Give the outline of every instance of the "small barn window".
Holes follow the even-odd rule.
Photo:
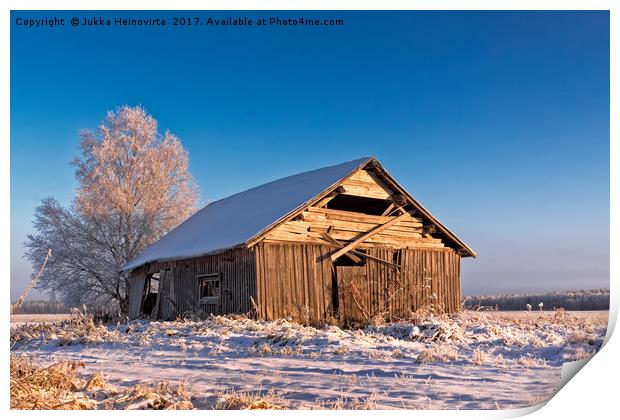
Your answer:
[[[149,289],[149,293],[153,294],[157,294],[159,292],[159,288],[160,274],[159,272],[155,273],[154,273],[150,279]]]
[[[220,300],[221,288],[221,280],[220,273],[211,273],[197,276],[199,283],[199,290],[200,304],[219,304]]]

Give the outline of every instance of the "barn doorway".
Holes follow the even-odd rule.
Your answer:
[[[334,309],[334,316],[338,318],[340,322],[346,325],[351,325],[363,323],[368,320],[369,314],[367,309],[368,295],[368,284],[367,277],[366,258],[362,256],[359,261],[354,261],[345,254],[334,262],[334,271],[332,279],[332,306]]]
[[[157,305],[160,288],[160,273],[156,272],[148,275],[145,280],[143,291],[142,302],[140,312],[142,316],[151,317],[153,316],[153,312]]]

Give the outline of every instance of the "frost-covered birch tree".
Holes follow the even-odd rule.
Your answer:
[[[119,268],[194,212],[198,194],[197,189],[188,168],[188,155],[178,138],[168,131],[162,135],[158,133],[157,121],[141,107],[124,106],[109,113],[96,132],[81,131],[80,153],[72,163],[78,183],[76,194],[71,206],[65,207],[52,198],[45,198],[35,212],[33,224],[37,234],[29,235],[26,244],[26,256],[34,267],[39,267],[49,248],[53,255],[39,282],[39,289],[53,292],[69,304],[117,305],[124,313],[127,307],[127,279],[119,272]]]

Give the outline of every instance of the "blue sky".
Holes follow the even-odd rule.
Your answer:
[[[609,286],[609,14],[603,12],[235,12],[230,15],[341,18],[345,26],[314,28],[287,27],[273,28],[76,28],[70,27],[27,29],[15,25],[15,18],[106,16],[168,18],[179,13],[97,12],[12,12],[11,34],[11,298],[18,296],[32,270],[21,257],[35,207],[44,196],[53,196],[68,205],[76,186],[69,162],[77,152],[79,128],[96,128],[108,110],[124,104],[144,106],[159,122],[161,130],[169,129],[181,138],[190,155],[191,169],[200,186],[202,204],[276,178],[372,154],[418,199],[478,252],[480,258],[463,261],[463,293],[539,291]],[[222,12],[184,12],[180,15],[222,17]]]

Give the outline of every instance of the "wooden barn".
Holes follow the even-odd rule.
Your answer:
[[[285,317],[312,323],[330,321],[348,325],[367,322],[377,315],[393,320],[425,306],[444,312],[458,311],[460,303],[460,261],[462,257],[475,257],[475,252],[436,219],[391,177],[375,158],[364,158],[277,180],[211,203],[196,213],[122,268],[129,276],[129,317],[136,318],[171,319],[188,311],[203,316],[210,314],[248,313],[269,320]]]

